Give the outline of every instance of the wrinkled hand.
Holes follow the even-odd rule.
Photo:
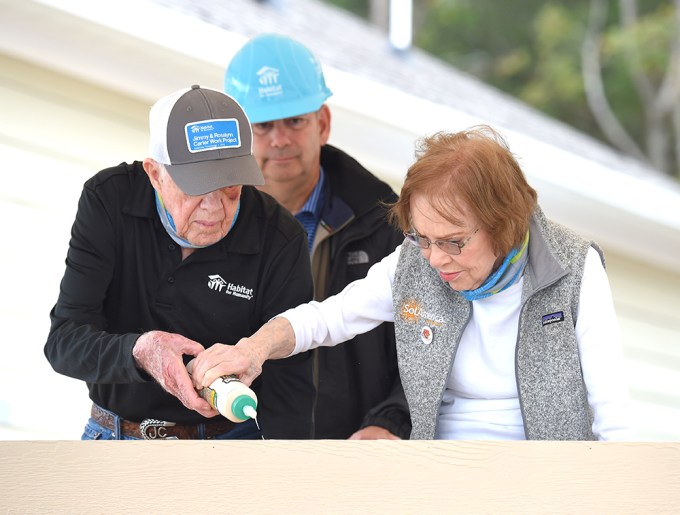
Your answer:
[[[387,430],[381,427],[377,426],[368,426],[364,428],[357,431],[348,438],[350,440],[376,440],[380,439],[399,440],[401,439]]]
[[[219,377],[226,375],[236,375],[244,384],[249,385],[261,373],[264,360],[248,345],[239,345],[243,342],[247,342],[248,338],[244,338],[235,345],[228,345],[216,343],[206,350],[200,353],[193,361],[191,378],[196,388],[200,388],[208,386]]]
[[[287,357],[292,353],[295,347],[295,336],[292,326],[285,318],[276,317],[266,323],[254,334],[247,338],[242,338],[235,346],[216,343],[206,350],[200,353],[193,362],[192,373],[191,377],[196,388],[208,387],[216,379],[225,375],[236,375],[245,385],[251,385],[253,381],[262,371],[262,365],[268,359],[279,359]]]
[[[205,350],[202,345],[181,335],[159,331],[151,331],[139,337],[133,348],[133,356],[139,366],[158,382],[166,391],[180,400],[184,406],[201,414],[206,417],[214,417],[219,413],[211,407],[209,403],[199,396],[192,383],[183,361],[183,355],[195,356]]]

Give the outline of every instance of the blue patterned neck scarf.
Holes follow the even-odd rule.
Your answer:
[[[177,234],[175,225],[172,217],[165,207],[161,197],[156,190],[155,193],[155,201],[157,210],[163,226],[171,238],[179,245],[184,248],[191,248],[195,249],[208,247],[210,245],[193,245]],[[238,216],[240,209],[240,199],[230,227],[227,233],[231,230]]]
[[[501,265],[494,273],[490,275],[480,287],[474,290],[463,290],[459,292],[466,300],[471,301],[482,299],[503,291],[515,283],[521,277],[526,265],[528,261],[528,254],[527,250],[529,238],[529,233],[528,231],[521,247],[513,249],[506,257]]]

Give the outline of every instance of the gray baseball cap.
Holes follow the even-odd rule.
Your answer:
[[[223,92],[194,85],[171,94],[158,100],[151,109],[149,117],[150,125],[150,154],[153,159],[165,165],[172,179],[183,192],[189,195],[202,195],[224,187],[239,185],[264,185],[264,177],[252,154],[252,132],[250,123],[239,103]]]

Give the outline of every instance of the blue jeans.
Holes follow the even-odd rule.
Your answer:
[[[120,430],[114,431],[101,425],[90,418],[85,427],[81,440],[141,440],[138,438],[125,436],[121,436]],[[262,433],[257,427],[254,420],[251,419],[238,424],[229,432],[212,437],[213,440],[226,440],[230,439],[249,440],[253,440],[262,439]],[[113,416],[115,421],[116,427],[119,429],[120,417],[110,412]],[[199,428],[199,434],[203,435],[205,424],[198,424]]]

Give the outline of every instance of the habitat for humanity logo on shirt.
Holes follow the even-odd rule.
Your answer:
[[[208,287],[213,290],[225,294],[250,300],[253,298],[253,289],[226,281],[219,275],[209,275]]]

